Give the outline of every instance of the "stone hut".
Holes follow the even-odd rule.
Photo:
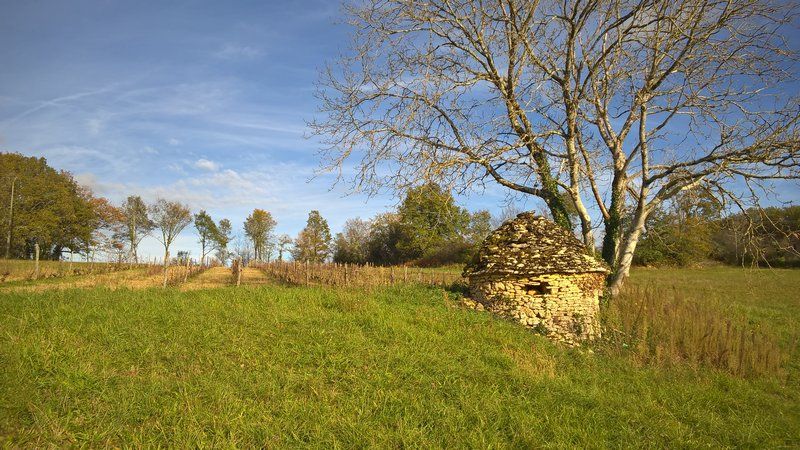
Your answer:
[[[464,272],[464,276],[468,278],[472,299],[485,309],[519,322],[552,338],[572,345],[601,336],[598,322],[599,302],[609,270],[604,263],[587,254],[584,246],[574,235],[548,219],[526,212],[506,222],[488,236]]]

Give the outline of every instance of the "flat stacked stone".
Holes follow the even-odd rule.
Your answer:
[[[486,309],[519,322],[528,327],[533,328],[557,340],[571,344],[599,337],[599,298],[603,290],[605,277],[609,271],[605,264],[587,253],[585,247],[574,235],[548,219],[526,212],[503,224],[488,236],[472,261],[464,270],[464,276],[468,278],[472,297]]]
[[[571,233],[549,220],[530,212],[520,213],[515,219],[506,222],[488,236],[477,253],[476,258],[465,268],[464,277],[485,274],[527,275],[553,273],[580,273],[593,272],[608,273],[606,264],[587,254],[584,244]]]

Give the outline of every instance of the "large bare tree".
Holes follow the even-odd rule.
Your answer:
[[[346,8],[354,33],[352,53],[327,67],[320,84],[321,116],[309,126],[325,142],[323,168],[347,174],[351,160],[356,166],[355,189],[371,191],[387,186],[399,189],[432,180],[463,190],[482,186],[488,181],[543,200],[557,223],[572,230],[570,211],[577,217],[585,245],[594,250],[598,218],[602,228],[602,257],[614,268],[608,282],[615,292],[627,275],[648,215],[682,190],[701,186],[722,201],[743,207],[775,179],[798,179],[798,99],[790,84],[798,62],[780,34],[793,24],[795,10],[785,2],[753,0],[648,0],[548,1],[526,0],[368,0]]]

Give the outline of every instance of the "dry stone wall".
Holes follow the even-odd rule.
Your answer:
[[[604,275],[599,273],[587,273],[585,274],[547,274],[523,278],[478,278],[470,280],[470,289],[473,300],[481,304],[484,309],[518,322],[527,327],[542,333],[555,340],[574,345],[582,341],[594,339],[600,337],[600,329],[598,321],[599,299],[603,289]]]

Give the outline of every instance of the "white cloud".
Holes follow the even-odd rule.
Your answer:
[[[214,53],[214,56],[221,59],[236,60],[252,60],[260,57],[264,52],[260,49],[246,45],[229,44],[225,45]]]
[[[220,167],[218,163],[211,161],[207,159],[201,158],[194,163],[194,166],[199,169],[214,172],[218,171]]]
[[[171,138],[168,140],[168,144],[171,146],[177,146],[181,144],[182,142],[179,140],[175,138]]]
[[[99,134],[102,128],[103,124],[102,120],[98,118],[92,118],[87,120],[87,127],[90,135],[95,136]]]

